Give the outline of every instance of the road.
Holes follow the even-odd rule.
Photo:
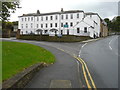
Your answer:
[[[56,63],[46,68],[45,68],[39,72],[38,73],[26,87],[35,88],[46,88],[50,87],[51,80],[69,80],[72,84],[72,88],[82,88],[83,86],[87,87],[82,70],[81,63],[76,61],[76,59],[69,55],[71,55],[80,56],[86,63],[90,72],[91,75],[97,88],[117,88],[118,86],[118,56],[120,56],[118,52],[118,36],[110,36],[106,38],[103,38],[100,40],[94,42],[84,43],[78,42],[74,43],[70,43],[52,42],[36,41],[18,40],[11,39],[11,41],[15,41],[29,43],[37,45],[42,47],[45,48],[53,53],[57,59]],[[52,69],[55,68],[54,70]]]
[[[85,45],[81,50],[80,56],[87,64],[92,76],[94,81],[96,84],[97,88],[118,88],[118,57],[120,54],[118,52],[118,39],[120,39],[120,38],[117,38],[120,36],[111,36],[113,37],[108,37],[104,39],[97,41],[93,43],[93,42],[86,44]]]
[[[49,66],[44,68],[37,73],[33,78],[26,86],[25,88],[48,88],[52,87],[67,88],[65,87],[70,88],[82,88],[83,85],[81,81],[79,69],[79,65],[74,57],[73,57],[67,53],[64,52],[58,49],[60,48],[68,50],[68,48],[71,52],[71,54],[74,52],[78,53],[79,51],[80,46],[81,45],[77,44],[74,45],[78,45],[77,48],[79,49],[76,51],[76,48],[71,48],[66,46],[70,43],[61,43],[47,42],[31,41],[24,40],[8,39],[2,39],[5,40],[10,41],[21,42],[33,44],[44,48],[50,51],[54,54],[56,58],[56,62],[54,64],[50,65]],[[59,84],[59,86],[55,86],[55,84]],[[77,46],[75,46],[73,45],[70,47],[75,47]],[[64,85],[62,84],[63,82],[64,84]],[[71,44],[73,44],[72,42]]]

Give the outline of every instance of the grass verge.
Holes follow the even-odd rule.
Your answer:
[[[9,42],[3,41],[2,44],[2,81],[6,80],[19,72],[32,65],[38,63],[42,62],[49,63],[53,63],[55,62],[55,58],[53,54],[50,52],[41,47],[30,44],[25,43],[13,42]]]

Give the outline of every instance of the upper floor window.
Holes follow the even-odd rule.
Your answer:
[[[50,27],[52,27],[52,23],[50,23]]]
[[[31,23],[31,28],[33,28],[33,23]]]
[[[23,17],[22,20],[23,22]]]
[[[21,24],[21,28],[23,28],[23,24]]]
[[[28,28],[28,24],[26,24],[26,28]]]
[[[71,28],[73,25],[72,21],[70,24]]]
[[[79,18],[79,12],[77,15],[77,18]]]
[[[46,23],[46,27],[47,29],[47,25]]]
[[[41,24],[41,28],[43,28],[43,24]]]
[[[28,21],[30,21],[30,18],[28,16]]]
[[[43,16],[41,16],[41,21],[43,21]]]
[[[73,19],[73,14],[71,14],[71,19]]]
[[[56,21],[58,18],[56,14],[56,16]]]
[[[27,21],[27,18],[25,18],[25,21]]]
[[[66,19],[68,19],[68,15],[66,15]]]
[[[87,33],[87,27],[84,27],[84,33]]]
[[[37,21],[39,21],[39,17],[37,17]]]
[[[57,27],[57,23],[55,23],[55,27]]]
[[[65,16],[61,15],[61,19],[64,19],[64,17]]]
[[[61,23],[61,27],[63,27],[63,23]]]
[[[31,21],[33,21],[33,17],[31,17]]]
[[[53,20],[53,16],[52,17],[51,15],[50,20]]]
[[[46,20],[48,20],[48,17],[46,15]]]
[[[39,28],[39,24],[37,24],[37,28]]]

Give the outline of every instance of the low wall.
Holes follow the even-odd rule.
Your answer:
[[[36,64],[28,68],[14,76],[6,81],[3,82],[2,86],[2,90],[8,90],[14,88],[21,88],[25,87],[25,86],[32,78],[35,74],[37,72],[42,68],[46,66],[45,64],[41,63],[37,64]]]
[[[61,37],[55,36],[41,35],[20,35],[19,38],[16,39],[32,40],[45,41],[58,42],[77,42],[86,40],[91,39],[90,37],[86,36],[79,36],[69,35],[65,35]]]

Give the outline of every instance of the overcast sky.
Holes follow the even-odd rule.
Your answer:
[[[22,16],[20,15],[30,13],[34,13],[38,10],[40,10],[41,13],[45,13],[52,12],[60,11],[62,7],[65,10],[83,10],[85,12],[93,12],[98,13],[101,17],[101,18],[105,19],[103,18],[108,18],[112,19],[113,17],[118,15],[118,1],[120,0],[20,0],[20,6],[22,7],[21,9],[17,9],[16,12],[17,13],[12,14],[10,20],[11,21],[16,21],[18,20],[18,16]]]

